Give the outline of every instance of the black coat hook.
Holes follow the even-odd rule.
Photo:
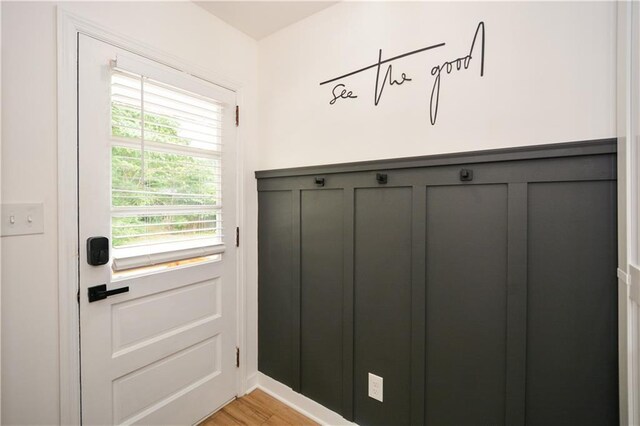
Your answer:
[[[379,184],[386,184],[388,180],[387,175],[386,173],[377,173],[376,175],[376,179]]]
[[[461,169],[460,172],[460,180],[463,181],[472,181],[473,179],[473,170],[469,169]]]

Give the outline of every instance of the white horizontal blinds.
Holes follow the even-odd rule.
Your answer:
[[[141,75],[113,69],[111,84],[112,186],[112,243],[114,250],[114,269],[124,269],[191,257],[221,251],[206,248],[222,244],[223,233],[221,179],[222,130],[223,106],[214,100],[155,81]]]

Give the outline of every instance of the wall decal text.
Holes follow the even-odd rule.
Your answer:
[[[339,99],[350,99],[348,98],[354,99],[358,97],[354,95],[352,91],[347,91],[344,84],[338,84],[333,88],[332,92],[333,98],[329,103],[332,105]],[[336,94],[338,90],[339,90],[342,89],[339,94]]]
[[[430,74],[435,77],[430,96],[430,124],[435,125],[437,118],[443,72],[446,76],[454,71],[467,70],[472,62],[473,56],[476,52],[476,44],[480,35],[480,77],[484,76],[485,40],[485,24],[481,20],[476,28],[468,54],[445,62],[431,68]],[[334,78],[321,82],[320,86],[339,81],[370,69],[376,69],[374,96],[374,106],[378,105],[382,97],[383,92],[386,85],[392,86],[396,85],[400,86],[413,80],[402,72],[397,80],[393,75],[393,61],[430,50],[446,46],[443,42],[412,51],[383,60],[382,55],[382,49],[379,49],[378,61],[373,64]],[[359,97],[343,83],[338,83],[332,89],[329,104],[334,105],[338,100],[355,99]],[[381,69],[383,64],[388,64],[381,79]]]

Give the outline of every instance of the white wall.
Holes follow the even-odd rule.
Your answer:
[[[616,3],[496,2],[343,2],[324,10],[261,41],[259,46],[260,158],[258,166],[263,169],[431,154],[610,137],[615,136]],[[398,80],[402,71],[413,80],[401,86],[386,87],[379,105],[374,107],[375,68],[341,81],[359,97],[329,105],[332,85],[318,86],[320,82],[377,62],[379,48],[383,49],[383,58],[397,55],[444,41],[446,46],[395,61],[392,70]],[[486,23],[485,76],[479,77],[479,54],[475,53],[469,70],[442,75],[438,120],[434,127],[429,122],[429,98],[434,79],[430,74],[431,67],[468,53],[477,23],[482,20]]]
[[[19,237],[3,237],[1,242],[3,259],[2,280],[2,424],[58,422],[58,410],[57,272],[56,209],[56,125],[55,17],[53,5],[18,5],[2,3],[2,190],[2,203],[45,202],[45,234]],[[38,401],[38,410],[33,409],[33,401]]]
[[[57,282],[58,247],[57,238],[57,201],[56,2],[20,3],[2,2],[2,112],[1,195],[3,203],[45,202],[45,233],[41,235],[2,238],[2,366],[2,424],[59,424],[58,286],[66,284]],[[243,148],[250,153],[255,139],[257,43],[190,2],[100,3],[64,3],[67,10],[107,28],[243,84],[243,114],[241,132]],[[247,179],[249,193],[255,193],[253,179]],[[251,165],[246,165],[247,174],[251,176]]]

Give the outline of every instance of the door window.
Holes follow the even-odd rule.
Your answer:
[[[119,271],[173,261],[215,255],[223,251],[222,185],[221,176],[223,105],[215,100],[162,83],[141,75],[113,68],[111,78],[111,228],[113,255],[113,270]]]

